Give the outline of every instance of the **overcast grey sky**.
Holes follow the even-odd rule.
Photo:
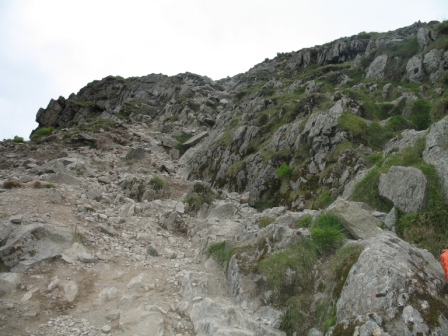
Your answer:
[[[0,0],[0,140],[11,138],[17,135],[27,138],[32,130],[37,127],[35,116],[40,107],[46,107],[50,99],[76,93],[89,82],[111,75],[127,77],[158,73],[173,75],[187,71],[207,76],[215,80],[245,72],[266,58],[274,58],[277,52],[290,52],[366,31],[384,32],[412,24],[417,21],[446,20],[448,15],[448,0],[378,0],[374,1],[354,0],[279,0],[275,1],[255,0],[75,0]]]

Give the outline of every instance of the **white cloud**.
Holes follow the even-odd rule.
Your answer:
[[[14,107],[15,113],[33,120],[39,107],[45,107],[50,99],[76,92],[89,82],[109,75],[140,76],[150,73],[163,73],[169,75],[190,71],[216,79],[244,72],[267,57],[272,58],[279,52],[287,52],[328,42],[340,37],[353,35],[361,31],[387,31],[411,24],[417,20],[426,21],[445,18],[448,6],[445,0],[418,1],[414,0],[378,1],[345,0],[335,1],[321,0],[309,1],[287,0],[272,1],[260,0],[219,1],[201,0],[130,0],[126,1],[106,0],[26,0],[18,1],[6,0],[0,7],[0,42],[2,46],[0,53],[0,77],[8,79],[8,90],[0,84],[1,111],[0,137],[11,137],[20,130],[15,124],[16,120],[6,108]],[[22,135],[27,136],[32,129],[23,128]]]

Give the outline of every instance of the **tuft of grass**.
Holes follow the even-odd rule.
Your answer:
[[[165,188],[166,186],[166,181],[161,178],[157,176],[155,176],[150,180],[150,184],[152,185],[155,190],[161,190]]]
[[[275,218],[267,216],[264,216],[257,219],[256,224],[257,224],[259,228],[263,228],[267,226],[275,221]]]
[[[77,225],[76,224],[72,233],[72,243],[76,243],[75,242],[79,243],[83,245],[86,245],[88,241],[86,236],[80,231],[79,230]]]
[[[430,126],[431,118],[430,116],[431,106],[427,101],[422,99],[417,99],[411,106],[409,119],[415,126],[417,130],[425,130]]]
[[[7,189],[20,188],[22,187],[22,183],[20,181],[16,180],[8,180],[4,182],[3,183],[3,188]]]
[[[287,163],[282,163],[276,170],[276,174],[279,179],[282,179],[288,176],[292,173],[293,169],[286,164]]]
[[[217,261],[223,266],[226,266],[232,257],[234,253],[235,249],[234,247],[229,245],[226,241],[221,241],[223,242],[216,242],[209,245],[206,252],[207,255],[214,258]]]
[[[311,236],[313,241],[320,252],[328,251],[332,251],[336,249],[342,245],[346,238],[343,232],[343,227],[338,217],[330,213],[324,212],[317,216],[311,228]]]
[[[23,137],[15,136],[14,137],[12,140],[14,143],[22,143],[24,142],[24,138]]]
[[[318,195],[313,204],[313,207],[317,209],[321,209],[325,208],[331,204],[335,201],[335,198],[331,197],[331,192],[330,190],[327,190],[323,191]]]
[[[296,226],[300,228],[306,228],[310,227],[313,221],[313,217],[310,215],[303,215],[298,219],[297,224]]]

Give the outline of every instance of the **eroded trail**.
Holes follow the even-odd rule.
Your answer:
[[[199,218],[188,214],[182,201],[191,185],[176,173],[177,166],[157,140],[157,136],[142,124],[128,128],[129,134],[144,136],[147,142],[134,142],[126,146],[116,144],[102,150],[85,147],[63,149],[51,144],[42,145],[39,149],[8,158],[9,169],[4,169],[1,179],[21,181],[22,187],[2,191],[0,201],[2,240],[8,240],[0,249],[3,256],[9,255],[7,267],[12,271],[1,279],[4,288],[0,308],[0,333],[6,335],[213,335],[228,335],[283,334],[269,326],[274,322],[254,314],[246,302],[235,304],[230,298],[224,273],[217,263],[205,257],[204,252],[208,241],[216,236],[233,234],[234,225],[223,225],[228,216],[238,223],[252,215],[248,207],[240,205],[239,195],[224,195],[221,208],[217,206],[215,212]],[[50,182],[56,188],[41,188]],[[13,232],[17,240],[6,237]],[[210,227],[214,227],[212,237]]]

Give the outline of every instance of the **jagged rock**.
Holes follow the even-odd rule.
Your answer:
[[[21,280],[21,274],[17,273],[11,273],[8,272],[4,273],[0,273],[0,293],[9,293],[15,291],[17,287]]]
[[[72,231],[66,228],[52,225],[42,224],[31,224],[29,225],[23,225],[12,231],[5,243],[0,249],[0,257],[5,265],[11,269],[11,271],[21,273],[26,271],[35,264],[41,261],[61,255],[65,249],[70,246],[72,238]],[[21,245],[21,249],[16,247]]]
[[[430,129],[430,131],[426,138],[426,144],[425,149],[423,152],[423,158],[425,162],[430,163],[434,165],[442,181],[442,185],[444,193],[446,199],[448,199],[448,150],[447,146],[448,142],[448,117],[446,117],[434,124]]]
[[[399,134],[399,135],[392,139],[385,145],[383,153],[383,158],[387,157],[390,153],[401,153],[405,149],[414,146],[417,140],[425,136],[426,131],[418,131],[411,129],[405,130]]]
[[[424,207],[426,200],[426,189],[427,181],[425,175],[418,169],[411,167],[392,166],[387,173],[382,173],[379,178],[379,194],[394,203],[394,206],[407,213],[412,213],[417,212]]]
[[[425,72],[429,74],[429,78],[432,83],[434,83],[442,76],[444,72],[448,67],[448,52],[446,51],[435,49],[433,49],[424,55],[423,61]]]
[[[419,83],[423,82],[425,74],[423,63],[423,59],[422,56],[413,56],[408,62],[406,66],[406,78],[410,81],[415,83]]]
[[[444,275],[438,261],[427,251],[413,247],[399,238],[393,233],[385,231],[382,235],[372,238],[365,243],[365,247],[358,260],[351,269],[337,303],[337,311],[336,315],[338,323],[346,323],[350,325],[365,325],[365,322],[356,322],[358,316],[366,314],[370,316],[376,313],[379,317],[376,322],[383,330],[387,330],[392,335],[415,335],[412,331],[419,330],[425,334],[445,334],[448,330],[448,313],[437,308],[438,303],[441,299],[437,294],[444,281]],[[433,324],[428,320],[429,315],[431,320],[436,319],[439,323]],[[416,317],[419,315],[424,318],[409,319],[410,315]],[[428,316],[427,308],[432,311]]]
[[[398,211],[396,207],[393,207],[387,215],[384,220],[384,223],[387,228],[392,231],[395,231],[395,225],[398,219]]]
[[[378,55],[374,60],[369,66],[366,70],[366,78],[377,80],[381,80],[383,79],[385,74],[385,70],[388,60],[388,56],[386,55]]]
[[[417,40],[420,47],[420,50],[424,50],[429,44],[435,40],[436,36],[435,32],[426,28],[423,27],[419,29],[417,33]]]
[[[100,189],[93,187],[89,187],[85,194],[86,198],[90,200],[100,201],[102,197],[102,192]]]
[[[381,226],[381,221],[374,217],[367,211],[361,208],[354,203],[339,198],[326,209],[340,218],[345,229],[356,239],[368,239],[375,236],[380,235],[383,231],[378,227]]]

